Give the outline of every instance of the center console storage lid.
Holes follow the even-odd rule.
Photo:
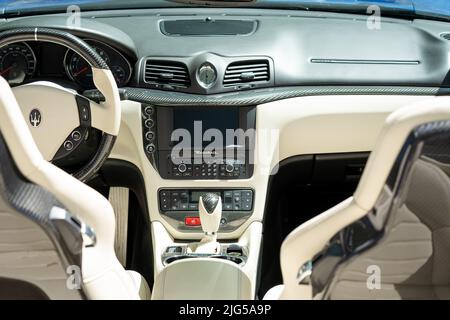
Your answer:
[[[251,292],[251,282],[249,278],[237,264],[226,260],[206,258],[196,258],[180,260],[172,263],[163,269],[160,274],[156,277],[152,297],[153,300],[249,300],[253,299]]]

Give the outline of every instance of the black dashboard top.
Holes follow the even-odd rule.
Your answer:
[[[83,13],[80,27],[66,26],[67,16],[63,14],[27,17],[0,21],[0,30],[24,26],[42,26],[66,29],[81,37],[98,40],[116,49],[131,63],[133,75],[127,86],[142,89],[165,90],[195,94],[215,94],[253,89],[300,86],[397,86],[420,87],[449,87],[449,41],[444,36],[450,33],[450,23],[421,20],[414,21],[384,18],[379,29],[368,28],[366,16],[348,14],[250,9],[204,9],[174,9],[107,11]]]

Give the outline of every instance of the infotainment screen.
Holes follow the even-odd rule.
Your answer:
[[[241,127],[240,118],[240,112],[238,107],[172,107],[170,115],[166,121],[168,125],[161,129],[166,131],[166,137],[170,140],[166,143],[171,147],[175,146],[181,139],[177,130],[181,129],[188,133],[191,139],[192,147],[196,146],[200,146],[204,148],[212,142],[204,136],[205,132],[210,129],[215,129],[213,135],[221,134],[222,140],[223,148],[234,145],[236,141],[227,141],[227,129],[233,130],[233,132]]]
[[[246,143],[233,134],[236,132],[241,132],[254,127],[255,112],[253,107],[217,106],[175,106],[171,107],[161,107],[157,109],[157,126],[158,150],[171,151],[174,147],[179,146],[180,141],[185,141],[185,135],[190,136],[191,150],[204,149],[209,146],[212,142],[216,142],[217,135],[220,135],[222,139],[219,149],[240,148],[246,148]],[[213,131],[209,130],[209,134],[204,134],[210,129],[216,129]]]
[[[233,131],[239,128],[239,112],[238,108],[231,107],[225,108],[200,108],[187,108],[175,109],[173,115],[174,124],[172,129],[185,129],[190,133],[191,137],[194,137],[194,125],[197,121],[197,128],[201,128],[200,134],[202,134],[209,129],[216,129],[220,131],[225,141],[226,133],[226,129],[232,129]],[[210,141],[203,141],[203,146],[207,145]]]
[[[241,179],[250,177],[253,173],[253,153],[255,141],[256,107],[252,106],[158,106],[155,111],[153,124],[148,125],[144,121],[144,139],[148,136],[156,136],[155,143],[156,153],[153,153],[151,159],[158,162],[158,170],[163,178],[174,179]],[[194,194],[194,201],[198,198],[199,194]]]

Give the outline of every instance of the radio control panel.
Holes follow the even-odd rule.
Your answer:
[[[167,175],[178,179],[236,179],[249,178],[248,173],[247,166],[236,161],[230,161],[227,163],[207,163],[197,164],[181,163],[177,165],[172,163],[172,165]]]
[[[168,106],[163,107],[143,104],[141,108],[143,149],[147,158],[163,179],[186,180],[216,180],[247,179],[252,177],[254,168],[252,161],[254,146],[254,132],[256,120],[256,108],[249,106],[234,106],[230,107],[198,106],[194,107]],[[207,135],[215,133],[213,138]]]

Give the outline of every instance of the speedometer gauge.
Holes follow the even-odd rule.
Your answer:
[[[14,43],[1,48],[0,49],[0,75],[6,79],[10,85],[15,85],[20,84],[33,75],[36,68],[36,58],[34,53],[30,47],[25,43]]]

